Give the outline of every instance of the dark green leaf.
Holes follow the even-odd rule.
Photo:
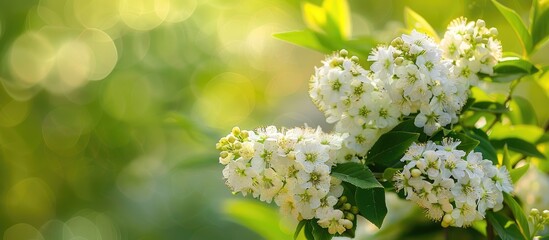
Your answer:
[[[274,37],[288,42],[296,45],[304,47],[321,52],[326,53],[332,52],[328,49],[320,42],[315,33],[309,30],[303,30],[301,31],[293,31],[289,32],[277,33],[273,35]]]
[[[381,228],[384,219],[387,213],[387,209],[385,201],[385,193],[383,188],[374,188],[370,189],[357,189],[355,196],[356,203],[360,211],[360,214],[379,228]]]
[[[415,126],[414,122],[414,118],[413,118],[403,121],[396,126],[390,131],[395,132],[402,132],[419,133],[423,133],[423,128],[418,128],[420,127]]]
[[[513,183],[516,183],[528,170],[530,165],[528,164],[530,163],[526,163],[526,164],[520,167],[513,169],[508,172],[510,172],[510,176],[511,178]]]
[[[473,138],[465,134],[453,132],[451,132],[445,137],[448,137],[459,140],[461,142],[457,149],[462,150],[468,153],[473,150],[479,145],[480,141]]]
[[[471,111],[483,112],[496,113],[504,113],[509,111],[503,104],[495,102],[481,101],[482,102],[477,102],[472,105],[469,109]]]
[[[494,0],[492,0],[493,3],[500,12],[509,23],[517,35],[525,53],[530,53],[532,49],[532,39],[527,29],[520,16],[513,10],[505,6]]]
[[[504,201],[510,208],[513,213],[513,214],[518,225],[519,229],[524,237],[524,238],[529,239],[531,239],[530,234],[530,232],[527,218],[524,213],[522,208],[516,201],[513,197],[506,193],[504,193]]]
[[[298,238],[299,234],[303,228],[307,223],[307,221],[305,220],[301,220],[298,224],[294,233],[294,240],[296,240]]]
[[[307,220],[305,225],[304,228],[304,234],[307,240],[315,240],[315,238],[313,234],[313,230],[314,232],[311,222],[314,220]]]
[[[502,83],[514,81],[514,80],[519,79],[529,74],[526,73],[496,73],[493,75],[489,77],[495,82],[498,82]]]
[[[322,228],[322,227],[318,225],[317,221],[314,219],[310,221],[310,223],[312,227],[312,233],[315,240],[329,240],[334,236],[329,233],[327,228]]]
[[[390,132],[383,134],[376,142],[367,155],[366,161],[374,164],[375,169],[382,171],[388,167],[393,167],[400,164],[400,159],[404,154],[412,143],[418,140],[420,134],[416,133],[397,131],[390,131]]]
[[[516,73],[524,73],[531,74],[535,73],[539,71],[532,63],[527,60],[516,57],[503,57],[494,67],[494,72],[497,73],[505,73],[509,74]]]
[[[383,179],[387,180],[388,181],[392,181],[394,174],[398,171],[402,169],[392,168],[387,168],[383,173]]]
[[[406,24],[407,27],[410,31],[414,29],[419,32],[423,33],[429,36],[435,40],[435,41],[439,41],[439,38],[436,32],[426,20],[420,15],[411,9],[407,7],[405,7],[404,13],[404,17]]]
[[[517,240],[521,239],[526,240],[520,231],[515,222],[511,220],[500,212],[495,213],[491,211],[487,211],[486,214],[487,221],[491,223],[494,229],[499,236],[502,240]]]
[[[466,132],[469,136],[479,141],[479,145],[475,148],[475,151],[480,152],[481,152],[484,158],[490,160],[495,164],[498,164],[497,152],[488,139],[488,137],[485,132],[479,129],[473,129],[471,130]]]
[[[462,113],[466,111],[475,103],[476,99],[471,97],[470,97],[464,105],[461,110]]]
[[[536,142],[536,144],[545,143],[545,142],[549,142],[549,133],[544,133]]]
[[[352,184],[357,187],[365,189],[374,188],[383,188],[382,186],[376,179],[372,172],[368,168],[363,165],[359,163],[350,162],[336,165],[332,170],[332,176],[333,176],[344,181]]]
[[[493,140],[491,141],[495,148],[503,148],[503,147],[506,143],[509,149],[509,150],[526,155],[526,156],[530,156],[542,159],[545,159],[545,156],[538,150],[534,144],[528,142],[518,138],[504,138],[506,139],[497,140]]]

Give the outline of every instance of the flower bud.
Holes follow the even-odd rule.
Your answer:
[[[235,149],[239,149],[242,148],[242,143],[238,141],[237,140],[234,144]]]
[[[391,40],[391,46],[396,47],[397,47],[403,44],[403,40],[399,37],[395,38],[392,42]]]
[[[395,62],[396,65],[400,65],[404,62],[404,58],[399,56],[400,57],[395,58],[394,62]]]
[[[349,56],[348,55],[348,51],[344,49],[342,49],[341,51],[340,49],[339,55],[343,57]]]
[[[546,221],[549,220],[549,210],[544,210],[542,215],[543,217]]]
[[[498,35],[498,30],[495,28],[490,28],[490,30],[489,30],[491,35],[495,37],[496,36]]]
[[[359,213],[359,208],[356,206],[352,206],[351,209],[351,213],[355,214],[355,215]]]
[[[345,217],[347,219],[351,221],[354,221],[355,217],[355,215],[351,213],[347,213]]]
[[[240,135],[241,131],[239,127],[235,126],[234,128],[233,126],[231,133],[232,131],[232,134],[236,136]]]
[[[228,141],[229,143],[233,143],[237,140],[236,139],[232,134],[231,136],[229,136]]]
[[[348,200],[346,196],[342,196],[339,198],[339,202],[342,203],[346,203],[347,201]]]
[[[443,218],[442,222],[449,224],[451,224],[453,220],[453,217],[449,214],[445,214]]]
[[[350,59],[352,60],[350,61],[357,62],[359,61],[359,58],[356,56],[352,56]]]
[[[441,222],[441,226],[444,228],[445,228],[449,227],[449,223],[443,222]]]
[[[485,21],[481,19],[478,19],[476,23],[476,26],[481,28],[484,27],[485,27]]]
[[[419,169],[415,168],[413,169],[412,169],[411,173],[412,177],[417,177],[421,176],[421,171]]]
[[[228,157],[229,153],[227,151],[223,151],[220,153],[220,157],[224,158]]]
[[[352,206],[350,203],[346,203],[343,205],[343,209],[346,210],[350,210]]]
[[[530,212],[530,216],[535,217],[539,215],[540,213],[538,209],[536,208],[532,208]]]

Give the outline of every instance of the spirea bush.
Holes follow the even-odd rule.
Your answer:
[[[463,17],[453,20],[439,41],[425,21],[414,12],[408,12],[424,28],[414,29],[387,42],[371,48],[364,62],[345,48],[329,54],[314,71],[310,81],[309,95],[320,111],[324,113],[327,122],[335,124],[333,133],[325,133],[319,128],[299,127],[286,129],[273,126],[251,130],[242,130],[236,127],[215,146],[220,152],[219,162],[225,166],[222,175],[231,192],[253,197],[268,203],[274,202],[282,213],[299,221],[295,237],[303,228],[306,239],[329,239],[334,236],[354,237],[357,226],[357,217],[362,216],[380,228],[387,211],[384,192],[393,191],[423,209],[426,217],[445,227],[469,227],[476,221],[487,221],[487,231],[494,231],[502,238],[517,236],[528,238],[535,235],[545,218],[534,214],[537,231],[530,233],[526,218],[513,196],[513,179],[519,179],[524,170],[510,164],[508,147],[526,156],[545,158],[533,145],[519,139],[490,140],[488,134],[493,126],[502,120],[502,113],[507,111],[512,94],[503,103],[474,101],[471,89],[484,82],[513,82],[539,71],[534,65],[521,58],[503,58],[501,42],[497,39],[498,30],[487,26],[484,20],[468,21]],[[466,111],[496,114],[494,122],[484,128],[463,124],[470,116]],[[507,217],[499,210],[510,208],[514,218],[512,228],[505,225]],[[345,35],[340,29],[321,32],[329,39],[331,34]],[[507,8],[494,2],[506,18],[511,14]],[[329,28],[334,26],[318,24],[315,29]],[[324,5],[325,16],[334,17]],[[504,156],[498,158],[498,149]],[[289,40],[283,33],[280,38]],[[488,239],[495,233],[489,232]],[[511,83],[511,93],[515,83]]]

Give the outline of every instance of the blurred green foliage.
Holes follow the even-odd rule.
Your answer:
[[[24,0],[0,1],[0,232],[6,240],[21,239],[252,239],[291,236],[286,227],[288,223],[272,212],[252,203],[224,202],[234,198],[224,185],[214,146],[218,139],[235,124],[247,129],[273,124],[281,126],[320,125],[329,131],[329,127],[307,96],[307,81],[323,55],[274,39],[272,34],[310,27],[305,35],[334,34],[339,36],[337,44],[322,49],[326,54],[342,46],[353,46],[352,50],[366,54],[368,49],[399,34],[404,25],[403,11],[407,7],[423,16],[439,34],[451,20],[462,15],[471,19],[482,18],[499,29],[505,51],[521,52],[522,47],[513,31],[491,2],[486,0],[446,1],[349,1],[349,6],[338,6],[336,11],[327,13],[319,9],[317,15],[302,19],[301,8],[321,9],[322,1],[312,1],[308,4],[297,0],[265,1],[177,0]],[[518,122],[536,121],[541,127],[549,117],[547,107],[548,74],[543,82],[526,81],[515,91],[527,101],[516,98],[512,104],[529,104],[538,111],[533,117],[526,112],[509,117]],[[254,232],[239,224],[266,217],[274,233]],[[507,0],[502,3],[515,9],[523,19],[527,19],[530,1]],[[531,57],[533,62],[548,64],[546,45]],[[330,33],[317,24],[323,20],[327,24],[338,24],[345,31]],[[253,207],[260,209],[247,216],[239,211]],[[339,18],[343,12],[350,12],[350,18]]]

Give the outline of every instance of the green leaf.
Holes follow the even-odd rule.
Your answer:
[[[534,144],[543,136],[544,130],[538,126],[522,124],[514,125],[503,125],[498,123],[493,127],[490,135],[490,139],[518,138]]]
[[[372,172],[368,168],[363,165],[359,163],[351,162],[339,164],[332,168],[332,172],[331,175],[345,182],[347,182],[359,188],[367,189],[374,188],[384,188],[376,179]]]
[[[410,31],[414,29],[419,32],[423,33],[429,36],[435,40],[436,42],[440,41],[440,39],[437,34],[436,32],[428,22],[420,15],[411,9],[407,7],[406,6],[404,12],[404,16],[405,22],[407,27]]]
[[[388,181],[392,181],[393,177],[395,174],[397,172],[402,169],[398,168],[387,168],[383,173],[383,179],[387,180]]]
[[[264,238],[267,239],[291,239],[292,235],[287,233],[279,228],[279,221],[280,217],[277,210],[258,202],[246,200],[229,200],[224,203],[223,211],[238,223],[254,231]]]
[[[501,59],[494,67],[494,74],[490,78],[495,82],[509,82],[522,77],[533,74],[539,71],[532,63],[524,59],[518,58],[520,57],[511,56],[509,57],[505,57]]]
[[[538,144],[542,143],[549,142],[549,133],[545,133],[534,143]]]
[[[305,225],[304,230],[305,236],[307,240],[315,240],[315,238],[313,234],[313,230],[314,232],[311,222],[314,220],[307,220]]]
[[[303,30],[301,31],[295,31],[279,33],[275,33],[273,36],[281,40],[286,41],[293,44],[311,49],[317,51],[325,53],[331,52],[331,50],[327,49],[319,40],[316,34],[309,30]]]
[[[329,234],[328,229],[326,228],[322,228],[322,227],[318,225],[317,221],[313,219],[309,222],[312,227],[312,234],[315,240],[328,240],[332,239],[333,235]]]
[[[516,240],[521,239],[526,240],[520,231],[515,222],[511,220],[500,212],[495,213],[491,211],[486,211],[486,219],[493,225],[494,229],[499,236],[503,240]]]
[[[468,109],[471,111],[481,112],[496,113],[504,113],[510,111],[503,104],[495,102],[482,101],[480,102],[476,102]]]
[[[471,97],[470,97],[464,105],[461,110],[461,112],[465,112],[466,111],[475,103],[476,99]]]
[[[509,171],[510,175],[511,178],[513,183],[516,183],[528,170],[531,164],[527,163],[526,164],[520,167],[513,169],[512,169]]]
[[[510,156],[508,149],[508,146],[505,144],[503,148],[503,155],[502,162],[502,166],[504,166],[509,170],[513,169],[512,168],[512,166]]]
[[[495,148],[503,148],[503,147],[506,143],[509,149],[509,150],[526,155],[526,156],[530,156],[542,159],[545,159],[545,156],[538,150],[534,144],[528,142],[518,138],[504,138],[506,139],[497,140],[493,140],[491,141]]]
[[[412,143],[418,140],[420,133],[415,133],[399,131],[390,131],[380,136],[380,137],[373,146],[370,150],[367,155],[366,161],[368,162],[375,163],[374,168],[381,172],[388,167],[394,167],[400,163],[400,159],[404,154]]]
[[[528,54],[532,51],[532,39],[528,31],[520,16],[513,10],[501,4],[495,0],[492,0],[493,3],[500,12],[509,23],[517,35],[525,53]]]
[[[536,111],[529,100],[520,96],[514,96],[510,104],[511,111],[506,114],[514,124],[524,124],[537,125],[538,121],[537,120]]]
[[[516,201],[513,197],[506,193],[504,193],[504,201],[510,208],[514,216],[520,230],[525,239],[531,239],[529,227],[527,217],[526,217],[522,208]]]
[[[307,221],[305,220],[301,220],[298,224],[294,233],[294,238],[292,239],[296,240],[298,238],[299,234],[303,228],[307,223]]]
[[[327,22],[327,18],[326,13],[324,8],[308,2],[303,3],[303,8],[302,12],[304,21],[308,28],[314,31],[319,32],[324,32]]]
[[[479,129],[473,129],[465,133],[469,135],[469,136],[479,141],[479,145],[475,148],[475,151],[480,152],[481,152],[484,158],[490,160],[495,164],[498,164],[497,152],[496,150],[489,140],[489,139],[485,132]]]
[[[476,148],[480,143],[480,141],[473,138],[465,134],[453,132],[451,132],[446,136],[451,138],[460,140],[461,142],[457,149],[462,150],[468,153]]]
[[[384,219],[387,213],[387,209],[385,201],[385,193],[383,188],[373,188],[371,189],[357,189],[355,196],[356,203],[359,209],[361,215],[371,222],[379,228],[381,228]]]
[[[532,1],[531,22],[530,31],[532,35],[532,39],[534,47],[540,46],[548,39],[549,35],[549,25],[546,23],[549,22],[549,2],[545,1],[539,1],[535,0]]]
[[[403,121],[396,126],[390,131],[393,132],[400,132],[419,133],[423,133],[423,128],[418,128],[420,127],[415,126],[414,122],[414,118],[413,118]]]
[[[348,0],[324,0],[322,6],[328,16],[334,23],[341,37],[348,39],[351,35],[351,24],[349,7],[347,1]]]

